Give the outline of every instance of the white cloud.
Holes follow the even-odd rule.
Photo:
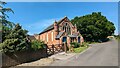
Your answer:
[[[61,19],[59,18],[55,18],[53,19],[48,19],[37,21],[37,22],[25,25],[25,27],[29,32],[27,33],[31,35],[40,33],[42,31],[50,25],[53,24],[56,19],[57,21]]]

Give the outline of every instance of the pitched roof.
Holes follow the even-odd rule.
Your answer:
[[[36,40],[36,38],[34,36],[30,35],[26,36],[31,40]]]
[[[49,26],[40,33],[41,34],[45,32],[54,28],[54,24],[53,24]]]
[[[70,37],[78,37],[75,35],[67,35]]]
[[[40,33],[39,32],[39,36],[41,34],[54,28],[54,22],[53,24],[49,26]],[[66,15],[65,17],[57,22],[57,24],[60,24],[66,17],[67,19]]]
[[[56,37],[56,38],[60,38],[64,32],[59,32],[59,33]]]

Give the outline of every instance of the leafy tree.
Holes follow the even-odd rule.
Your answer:
[[[70,21],[75,25],[76,23],[78,31],[81,33],[85,40],[86,41],[97,41],[106,39],[108,35],[109,36],[112,35],[114,33],[115,27],[113,23],[108,20],[107,19],[105,16],[101,15],[101,12],[93,12],[92,14],[84,15],[86,16],[77,17],[77,16],[73,19]]]
[[[2,31],[2,41],[6,40],[5,39],[5,36],[9,34],[9,30],[10,32],[11,30],[14,26],[15,24],[7,20],[8,17],[9,19],[9,17],[6,13],[6,12],[10,12],[14,13],[12,9],[11,8],[7,8],[1,7],[6,4],[8,3],[4,2],[0,1],[0,13],[3,15],[0,15],[0,23],[2,27],[0,29],[2,29],[1,33]]]
[[[2,15],[0,17],[0,24],[2,24],[2,43],[0,43],[0,50],[1,48],[3,52],[14,52],[19,51],[28,50],[30,46],[28,41],[27,34],[28,31],[23,29],[22,28],[19,24],[15,24],[7,20],[8,17],[9,19],[9,16],[7,16],[6,12],[13,12],[14,13],[11,8],[5,8],[1,6],[7,4],[5,2],[1,2],[0,0],[0,12]]]
[[[27,33],[28,31],[27,30],[23,30],[21,26],[18,24],[16,24],[14,28],[13,28],[9,34],[10,35],[7,35],[5,40],[2,44],[1,42],[2,49],[3,47],[3,52],[15,52],[19,51],[28,50],[30,46],[29,42],[27,40]]]

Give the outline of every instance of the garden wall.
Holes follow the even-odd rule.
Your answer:
[[[41,49],[43,50],[31,51],[27,51],[19,52],[12,54],[8,54],[2,53],[2,66],[4,67],[5,65],[5,67],[17,65],[22,63],[27,62],[33,61],[44,57],[47,57],[47,49]]]

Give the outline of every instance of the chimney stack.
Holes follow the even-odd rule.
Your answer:
[[[58,25],[56,21],[54,23],[54,30],[55,38],[58,34]]]

